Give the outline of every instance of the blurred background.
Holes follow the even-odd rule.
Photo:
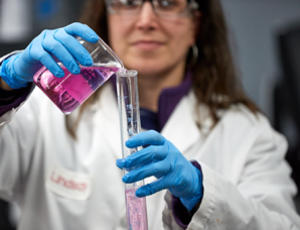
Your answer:
[[[292,176],[300,189],[300,168],[296,166],[300,164],[300,0],[221,0],[223,5],[229,28],[233,55],[235,59],[236,65],[244,87],[248,95],[262,110],[270,120],[275,128],[287,137],[289,144],[287,159],[293,169]],[[78,20],[84,1],[74,0],[0,0],[0,56],[17,49],[25,48],[29,41],[44,29],[61,27]],[[8,205],[5,201],[0,201],[0,230],[6,230],[13,229],[19,215],[18,210],[14,205]],[[300,200],[298,195],[294,200],[299,212],[300,210]]]

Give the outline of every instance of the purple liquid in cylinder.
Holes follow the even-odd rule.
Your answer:
[[[132,188],[130,189],[126,189],[125,192],[126,199],[127,213],[127,218],[129,229],[130,230],[148,230],[147,221],[146,200],[145,198],[139,198],[135,196],[136,189]]]
[[[115,67],[107,67],[99,66],[85,67],[81,66],[81,72],[78,74],[72,74],[63,66],[61,66],[64,71],[65,75],[63,78],[58,78],[53,75],[49,70],[44,67],[37,72],[34,77],[34,81],[39,88],[66,114],[70,113],[80,105],[99,87],[115,73],[119,70]]]

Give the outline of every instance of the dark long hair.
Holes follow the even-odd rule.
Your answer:
[[[239,80],[238,80],[229,45],[227,28],[222,8],[219,0],[198,0],[201,17],[195,17],[199,22],[199,27],[197,31],[196,44],[198,51],[198,55],[196,59],[190,54],[187,59],[187,67],[192,73],[193,90],[196,96],[198,104],[203,103],[208,107],[215,124],[219,121],[217,114],[218,109],[228,109],[231,105],[240,103],[245,105],[251,112],[255,113],[259,110],[254,103],[246,96]],[[80,21],[88,25],[97,32],[105,42],[109,43],[108,39],[107,16],[104,0],[89,0],[86,4]],[[85,107],[89,105],[100,92],[95,94],[80,108],[81,114]],[[75,136],[75,127],[66,125],[72,136]],[[77,123],[81,117],[79,116]]]

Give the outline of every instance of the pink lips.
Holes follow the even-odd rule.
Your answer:
[[[149,41],[145,40],[142,40],[134,42],[133,41],[132,45],[140,49],[147,50],[151,50],[156,49],[161,47],[164,43],[156,41]]]

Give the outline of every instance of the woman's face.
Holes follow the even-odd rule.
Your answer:
[[[116,14],[109,14],[108,17],[109,41],[113,49],[124,63],[125,66],[129,69],[137,69],[140,75],[158,75],[179,68],[183,68],[189,48],[195,43],[195,24],[193,17],[183,16],[170,19],[161,18],[154,12],[150,2],[145,2],[142,7],[140,12],[133,16],[124,16]]]

